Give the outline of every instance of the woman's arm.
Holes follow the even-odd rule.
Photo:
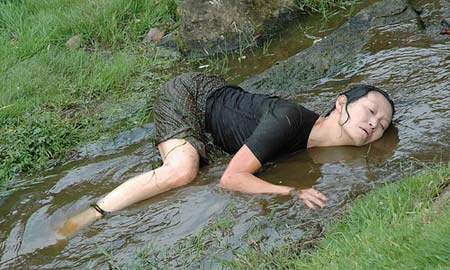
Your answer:
[[[249,148],[244,144],[231,160],[220,180],[220,186],[224,188],[247,193],[268,193],[286,195],[295,189],[292,187],[281,185],[275,185],[265,181],[253,175],[262,165]],[[315,205],[322,207],[324,206],[324,202],[326,198],[323,194],[311,188],[301,191],[298,197],[303,200],[308,207],[315,208]]]
[[[261,168],[261,164],[251,151],[246,145],[243,145],[239,151],[233,157],[227,167],[220,180],[220,186],[224,188],[249,193],[270,193],[286,195],[294,188],[291,187],[271,184],[253,175],[257,170]]]

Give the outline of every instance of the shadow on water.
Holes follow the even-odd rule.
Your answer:
[[[339,213],[351,199],[382,183],[393,181],[402,175],[421,166],[414,166],[414,159],[425,164],[434,160],[448,162],[450,155],[450,88],[450,41],[435,42],[420,33],[411,32],[407,26],[391,25],[370,30],[371,40],[360,57],[360,62],[337,76],[328,78],[295,99],[313,110],[325,113],[333,97],[344,90],[352,83],[371,83],[387,90],[398,106],[394,124],[383,139],[365,147],[338,147],[310,149],[268,164],[258,175],[271,181],[301,188],[313,186],[329,196],[328,207],[319,211],[308,210],[302,203],[287,196],[255,196],[220,190],[216,185],[229,159],[225,157],[215,164],[203,168],[193,184],[152,198],[95,223],[67,242],[59,241],[51,229],[65,218],[84,208],[128,178],[151,169],[152,162],[159,159],[157,149],[147,141],[91,158],[70,163],[51,171],[45,180],[29,188],[18,191],[1,200],[0,239],[1,269],[90,269],[107,268],[105,252],[112,252],[115,260],[126,263],[132,261],[136,250],[150,244],[156,246],[158,257],[173,259],[172,268],[191,263],[189,258],[182,258],[182,253],[192,254],[186,242],[202,233],[213,221],[220,221],[215,229],[231,232],[221,236],[228,246],[222,250],[206,241],[201,245],[218,257],[231,258],[234,250],[240,248],[266,248],[278,245],[287,239],[299,239],[304,232],[303,228]],[[198,255],[206,265],[211,255]]]

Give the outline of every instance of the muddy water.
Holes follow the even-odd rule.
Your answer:
[[[223,214],[231,204],[234,208],[228,251],[215,255],[227,258],[233,257],[231,249],[275,246],[290,238],[298,239],[307,227],[336,214],[353,198],[384,182],[395,181],[398,177],[434,160],[448,162],[450,157],[450,38],[436,43],[407,24],[370,29],[371,40],[355,65],[349,66],[336,76],[320,80],[315,87],[295,99],[318,112],[326,111],[334,96],[345,89],[349,83],[372,83],[388,90],[397,105],[395,124],[382,140],[365,147],[343,147],[312,149],[268,164],[258,175],[264,179],[301,188],[314,186],[329,197],[328,208],[318,211],[310,211],[293,198],[278,196],[254,196],[219,190],[217,182],[228,161],[226,156],[216,164],[203,168],[193,184],[150,199],[95,223],[67,242],[57,240],[52,228],[62,220],[82,209],[128,178],[150,169],[153,162],[159,159],[156,149],[147,141],[62,166],[48,173],[44,181],[10,195],[1,200],[0,217],[0,269],[107,269],[110,261],[132,265],[136,250],[148,245],[156,246],[159,256],[183,245],[186,240]],[[170,268],[185,269],[191,262],[180,254],[171,257]],[[200,258],[205,268],[209,269],[210,253]],[[215,252],[214,247],[208,246],[207,250]]]

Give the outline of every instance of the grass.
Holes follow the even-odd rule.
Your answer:
[[[152,78],[154,85],[147,85],[146,89],[135,89],[132,84],[149,71],[162,69],[158,58],[148,57],[142,43],[143,37],[152,26],[171,30],[177,27],[176,8],[176,0],[160,1],[82,1],[31,0],[27,1],[0,1],[0,82],[0,152],[0,183],[13,179],[18,173],[41,170],[49,167],[52,161],[63,159],[66,153],[79,143],[98,138],[105,131],[113,131],[118,127],[111,126],[103,127],[102,119],[113,113],[110,109],[135,92],[151,91],[157,89],[157,83],[167,79],[167,75],[161,74]],[[65,42],[74,35],[81,35],[81,49],[73,50],[66,47]],[[134,112],[142,118],[135,122],[143,122],[149,119],[148,106],[144,112]],[[99,108],[106,99],[111,103]],[[127,126],[131,123],[121,123],[117,126]]]
[[[344,9],[344,10],[348,9],[349,13],[353,13],[356,1],[348,0],[325,1],[323,0],[294,0],[295,3],[298,9],[308,12],[321,14],[324,19],[328,19],[340,9]]]
[[[261,253],[249,250],[241,252],[235,259],[230,260],[225,263],[226,267],[232,269],[407,269],[450,269],[450,208],[448,202],[439,208],[433,207],[433,203],[444,187],[450,185],[450,163],[446,166],[435,169],[416,175],[407,177],[394,184],[389,184],[375,191],[360,197],[352,204],[352,209],[341,218],[329,222],[324,238],[316,242],[317,246],[312,250],[300,250],[295,242],[279,249]]]
[[[179,23],[176,10],[178,0],[113,0],[83,1],[53,0],[0,0],[0,129],[0,190],[13,189],[14,182],[24,174],[37,173],[63,161],[77,145],[101,138],[122,130],[151,121],[152,104],[159,85],[170,77],[173,70],[181,66],[190,67],[199,61],[180,58],[176,56],[167,56],[151,46],[141,43],[150,28],[156,27],[170,32],[177,29]],[[324,13],[326,8],[345,7],[350,1],[298,1],[302,9]],[[204,70],[223,74],[227,72],[228,56],[214,56],[207,60],[211,68]],[[72,37],[79,35],[78,49],[70,49],[65,44]],[[137,102],[141,105],[133,106]]]

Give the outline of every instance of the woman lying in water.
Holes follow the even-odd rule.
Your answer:
[[[176,77],[161,87],[159,97],[154,106],[154,119],[156,132],[156,141],[163,160],[163,166],[132,178],[120,185],[85,211],[69,219],[59,230],[63,237],[67,237],[109,212],[113,212],[166,191],[188,184],[196,178],[201,163],[211,162],[212,158],[211,144],[233,155],[220,180],[219,187],[248,193],[295,194],[310,208],[325,207],[326,196],[313,188],[295,192],[293,187],[272,184],[254,175],[263,164],[280,156],[293,153],[306,148],[347,145],[361,146],[379,139],[390,125],[394,112],[394,105],[387,93],[375,87],[367,85],[359,85],[338,96],[332,109],[326,116],[320,116],[298,104],[276,97],[249,93],[236,86],[227,84],[222,78],[210,74],[198,73],[187,73]]]

